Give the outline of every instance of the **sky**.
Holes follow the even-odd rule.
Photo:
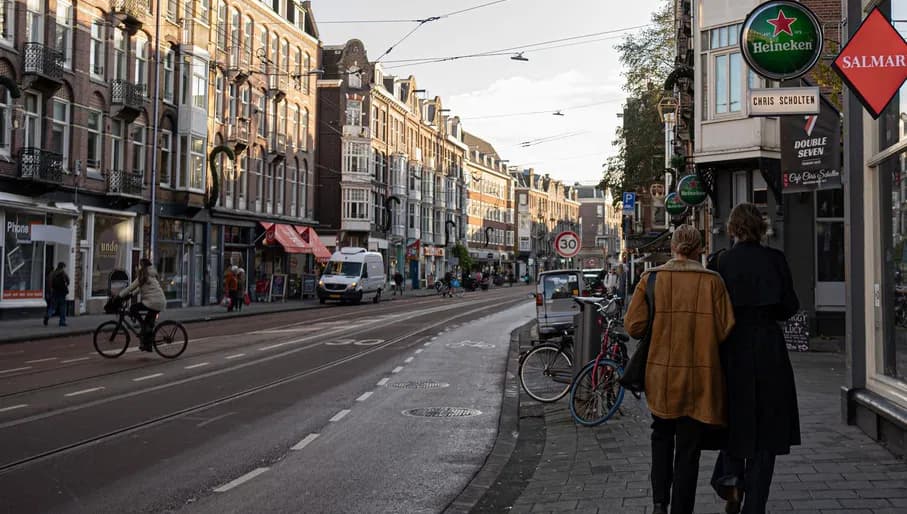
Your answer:
[[[612,144],[619,121],[617,117],[625,98],[616,46],[622,33],[605,34],[547,45],[573,45],[523,52],[528,61],[511,60],[516,51],[505,54],[427,64],[393,62],[410,59],[448,57],[493,51],[640,26],[647,23],[659,0],[508,0],[425,23],[398,45],[393,46],[419,23],[378,23],[374,20],[420,20],[486,4],[495,0],[312,0],[312,7],[323,45],[342,44],[354,37],[364,42],[370,62],[380,58],[386,74],[416,77],[417,86],[429,97],[441,96],[443,107],[462,120],[464,129],[491,143],[508,165],[534,169],[566,182],[599,182],[606,157],[616,154]],[[370,23],[331,23],[365,20]],[[563,116],[551,114],[559,109]],[[393,51],[381,57],[391,46]]]

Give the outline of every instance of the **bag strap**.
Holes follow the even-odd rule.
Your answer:
[[[646,286],[646,301],[648,308],[648,312],[647,325],[644,337],[646,341],[650,339],[654,323],[655,309],[655,287],[657,272],[654,271],[649,273]]]

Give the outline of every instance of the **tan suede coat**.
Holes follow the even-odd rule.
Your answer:
[[[661,418],[674,419],[686,416],[710,425],[725,425],[727,421],[726,390],[719,355],[719,344],[727,338],[735,323],[732,305],[722,279],[718,274],[705,269],[696,261],[671,260],[666,264],[654,269],[657,273],[655,292],[655,318],[647,363],[645,389],[647,402],[652,413]],[[649,272],[643,274],[630,302],[625,319],[625,326],[631,337],[640,338],[645,334],[648,315],[645,292]]]

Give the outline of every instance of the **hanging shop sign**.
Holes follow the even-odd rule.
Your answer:
[[[796,193],[841,186],[841,127],[840,114],[829,101],[822,98],[820,114],[801,117],[797,116],[781,117],[780,125],[782,184],[784,193]]]
[[[755,116],[811,115],[820,113],[820,91],[818,87],[782,87],[784,88],[751,89],[749,95],[749,116]]]
[[[807,7],[797,2],[786,0],[777,0],[764,3],[755,8],[746,18],[742,26],[740,43],[745,61],[757,74],[772,80],[781,80],[799,77],[810,71],[820,58],[823,44],[823,37],[821,25],[816,15]]]
[[[869,14],[832,63],[833,68],[856,95],[873,118],[878,118],[897,93],[907,77],[907,43],[880,10],[876,7]]]
[[[705,201],[706,197],[706,192],[703,188],[700,179],[695,175],[688,175],[680,179],[677,187],[679,200],[687,205],[692,206],[698,205]]]
[[[667,212],[673,216],[677,216],[682,214],[687,210],[687,205],[681,201],[677,193],[673,192],[668,194],[665,198],[665,208]]]

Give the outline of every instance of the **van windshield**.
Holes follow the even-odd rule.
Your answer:
[[[361,272],[361,263],[357,262],[329,261],[323,274],[326,275],[335,275],[359,277]]]

